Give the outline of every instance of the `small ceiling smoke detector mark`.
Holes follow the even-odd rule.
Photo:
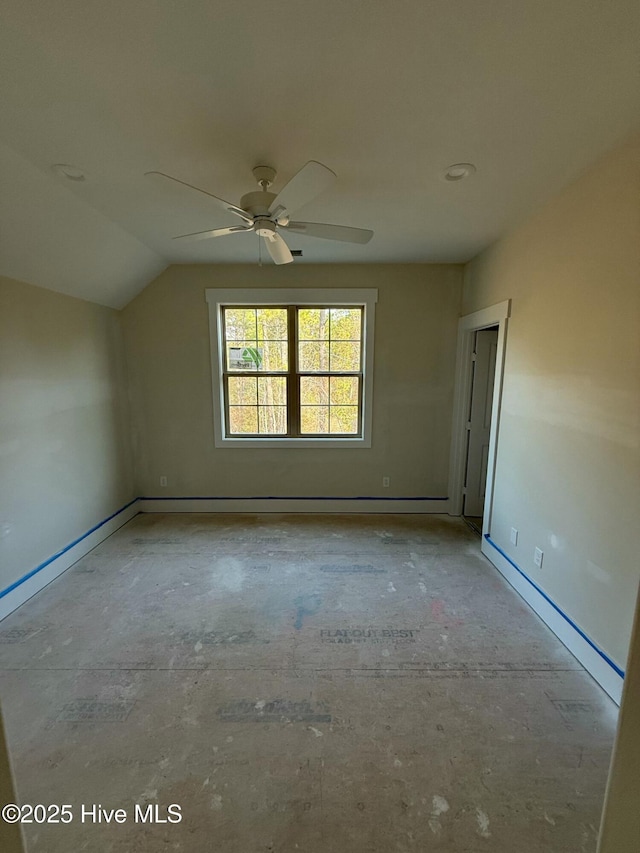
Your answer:
[[[54,172],[61,176],[73,181],[85,181],[85,173],[80,169],[68,164],[55,164],[52,168]]]
[[[460,181],[472,175],[476,172],[476,167],[470,163],[457,163],[459,164],[454,164],[447,167],[444,173],[445,180],[450,181]]]

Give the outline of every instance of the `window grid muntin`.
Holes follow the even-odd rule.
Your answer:
[[[234,438],[256,438],[273,437],[282,438],[291,437],[286,433],[269,432],[245,433],[231,432],[231,409],[238,409],[245,408],[255,410],[258,426],[260,422],[260,409],[283,408],[288,410],[290,398],[289,389],[291,377],[286,373],[253,372],[247,374],[240,373],[227,373],[223,375],[223,380],[225,423],[226,434]],[[259,403],[259,388],[256,387],[256,405],[245,404],[231,405],[228,384],[230,378],[245,378],[256,379],[275,377],[285,379],[285,398],[287,402],[283,405],[277,404],[267,405]]]
[[[298,393],[297,409],[301,417],[303,408],[300,389],[302,377],[309,377],[328,378],[341,376],[358,377],[357,428],[355,433],[335,432],[324,432],[320,433],[302,432],[300,423],[299,432],[295,437],[310,438],[338,438],[342,437],[357,438],[362,437],[363,423],[363,369],[363,359],[364,323],[365,305],[332,305],[326,304],[306,304],[302,306],[293,306],[296,320],[295,350],[296,360],[296,373]],[[329,368],[331,363],[331,342],[347,342],[359,344],[359,371],[302,371],[298,363],[299,359],[299,343],[304,342],[313,342],[315,339],[303,338],[300,333],[299,322],[299,313],[305,310],[325,310],[329,311],[328,322],[328,336],[326,340],[329,351]],[[360,315],[360,339],[332,339],[332,309],[358,310]],[[330,429],[331,408],[335,408],[330,403],[325,407],[328,411]]]
[[[221,306],[221,328],[223,397],[225,428],[226,435],[235,439],[260,439],[264,438],[287,439],[295,438],[314,439],[363,438],[364,343],[365,315],[366,306],[361,304],[347,305],[308,304],[300,305],[245,304]],[[236,309],[256,311],[256,347],[258,343],[257,311],[266,308],[286,310],[288,338],[276,340],[287,344],[289,371],[263,371],[259,369],[245,371],[240,369],[230,370],[228,364],[228,342],[226,331],[226,311]],[[310,371],[300,372],[298,368],[299,344],[299,312],[306,309],[329,310],[329,335],[327,342],[329,349],[329,364],[331,359],[331,309],[350,309],[360,311],[360,340],[350,339],[335,339],[336,342],[359,343],[359,371]],[[287,433],[231,433],[230,424],[230,407],[228,381],[229,377],[286,377]],[[357,432],[351,433],[328,432],[324,433],[301,433],[301,423],[300,380],[304,377],[358,377]],[[334,406],[327,404],[330,427],[331,409],[343,406]],[[260,404],[255,406],[258,425]]]
[[[270,305],[248,305],[232,305],[222,306],[221,312],[222,324],[222,365],[224,374],[243,375],[262,375],[267,372],[280,375],[285,375],[291,371],[286,369],[279,371],[261,371],[257,367],[253,370],[231,369],[229,365],[229,349],[233,344],[240,343],[246,344],[253,341],[258,348],[260,343],[278,343],[287,345],[287,362],[290,362],[290,335],[289,312],[288,306],[280,305],[276,306]],[[258,314],[259,310],[277,310],[286,311],[288,338],[260,338],[258,331]],[[250,311],[255,312],[254,327],[254,338],[227,338],[227,312],[235,310]]]
[[[357,408],[357,431],[353,433],[307,433],[300,432],[300,437],[309,438],[332,436],[343,437],[359,437],[362,435],[363,387],[363,375],[360,373],[349,372],[331,373],[327,372],[323,373],[314,372],[312,373],[297,373],[298,387],[300,389],[301,381],[304,377],[317,378],[322,378],[326,377],[330,379],[334,377],[338,378],[343,376],[351,378],[356,378],[358,382],[357,404],[342,404],[332,405],[330,402],[330,396],[331,392],[329,386],[329,401],[326,405],[302,404],[300,390],[299,395],[300,400],[299,407],[300,413],[303,408],[327,408],[329,415],[329,421],[330,423],[331,408],[341,408],[346,405],[350,408]]]
[[[251,310],[255,312],[255,343],[257,348],[260,341],[258,334],[258,310],[263,309],[272,309],[287,310],[287,330],[289,330],[289,315],[287,306],[257,305],[249,305],[243,304],[222,306],[221,318],[222,340],[223,390],[225,426],[225,432],[229,437],[241,439],[248,438],[286,438],[291,436],[288,431],[283,433],[273,432],[249,432],[237,433],[231,431],[231,409],[250,408],[255,410],[256,422],[259,429],[260,423],[260,410],[271,407],[259,403],[259,391],[258,380],[262,378],[279,377],[285,379],[285,404],[282,408],[287,410],[285,421],[289,431],[289,421],[290,397],[289,388],[291,384],[289,370],[275,371],[261,370],[257,368],[251,370],[233,369],[229,367],[228,355],[229,345],[241,339],[233,339],[227,338],[227,310]],[[242,377],[252,378],[256,380],[256,405],[231,405],[229,389],[229,379]],[[262,338],[263,342],[279,342],[287,344],[287,356],[290,364],[290,337],[286,339],[272,339]],[[280,408],[277,404],[274,408]]]
[[[297,373],[320,373],[324,371],[301,371],[299,364],[299,343],[311,343],[326,344],[328,348],[328,369],[324,372],[331,373],[343,372],[353,374],[357,373],[362,375],[363,371],[365,314],[365,305],[322,305],[306,304],[302,306],[293,306],[296,318],[296,335],[295,342]],[[329,311],[328,326],[328,336],[326,340],[304,338],[300,337],[299,320],[299,312],[307,310],[325,310]],[[332,310],[358,310],[360,314],[360,322],[359,339],[347,338],[339,338],[333,339],[331,334]],[[359,350],[359,369],[355,371],[332,371],[331,366],[331,343],[349,343],[358,344]]]

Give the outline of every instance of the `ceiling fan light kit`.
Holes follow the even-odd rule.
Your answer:
[[[162,172],[147,172],[146,176],[161,183],[174,182],[192,191],[204,194],[220,207],[242,219],[245,224],[219,228],[178,236],[172,239],[193,241],[225,236],[236,233],[256,233],[263,241],[273,261],[277,264],[285,264],[294,261],[292,253],[279,231],[289,231],[307,236],[358,244],[367,244],[373,235],[372,230],[320,223],[291,221],[291,215],[325,190],[336,178],[335,173],[327,167],[316,161],[309,161],[294,176],[277,195],[269,190],[276,178],[276,170],[269,166],[259,165],[252,170],[260,189],[243,195],[239,207],[208,192]]]

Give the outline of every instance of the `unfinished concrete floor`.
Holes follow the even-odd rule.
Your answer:
[[[237,853],[375,853],[444,851],[506,853],[593,853],[616,718],[615,706],[479,552],[479,539],[462,520],[441,516],[139,515],[0,625],[0,689],[21,803],[72,803],[75,819],[68,825],[28,826],[29,853],[171,851]],[[177,824],[136,824],[134,803],[156,806],[163,819],[170,804],[181,805],[183,820]],[[81,821],[81,804],[126,809],[127,822],[119,825]]]

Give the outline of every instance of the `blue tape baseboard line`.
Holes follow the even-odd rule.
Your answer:
[[[55,561],[90,535],[138,501],[138,498],[134,498],[122,507],[97,524],[63,548],[37,566],[18,580],[0,592],[0,599],[4,597]]]
[[[320,497],[280,497],[276,496],[258,497],[205,497],[201,496],[185,497],[169,497],[151,496],[149,497],[136,497],[119,509],[64,547],[19,579],[0,592],[0,599],[9,594],[78,544],[105,524],[139,500],[268,500],[343,500],[360,501],[387,500],[391,501],[408,500],[413,501],[436,500],[447,500],[447,498],[427,497],[412,497],[408,498],[392,497],[379,498],[375,497],[352,497],[348,498]]]
[[[148,497],[135,498],[94,526],[19,579],[0,592],[0,599],[4,597],[41,571],[93,533],[139,500],[340,500],[363,501],[386,500],[396,501],[401,500],[419,501],[430,500],[448,500],[443,497],[410,497],[406,498],[396,497],[383,498],[377,497],[363,497],[340,498],[323,496],[319,497],[281,497],[275,496],[244,498],[212,497],[197,496],[193,497],[177,497],[169,498],[152,496]],[[624,678],[625,672],[613,662],[549,596],[492,540],[489,534],[485,534],[485,538],[489,544],[503,556],[507,561],[566,621],[620,677]]]
[[[195,500],[206,501],[249,500],[274,500],[323,501],[376,501],[380,500],[389,501],[446,501],[449,497],[403,497],[369,496],[346,497],[332,496],[224,496],[181,496],[177,497],[159,496],[142,496],[139,500],[155,501],[166,500],[179,501]]]
[[[483,534],[486,541],[531,585],[553,608],[589,645],[593,649],[621,678],[625,678],[625,672],[612,661],[584,632],[525,572],[506,554],[504,550],[491,539],[490,534]]]

